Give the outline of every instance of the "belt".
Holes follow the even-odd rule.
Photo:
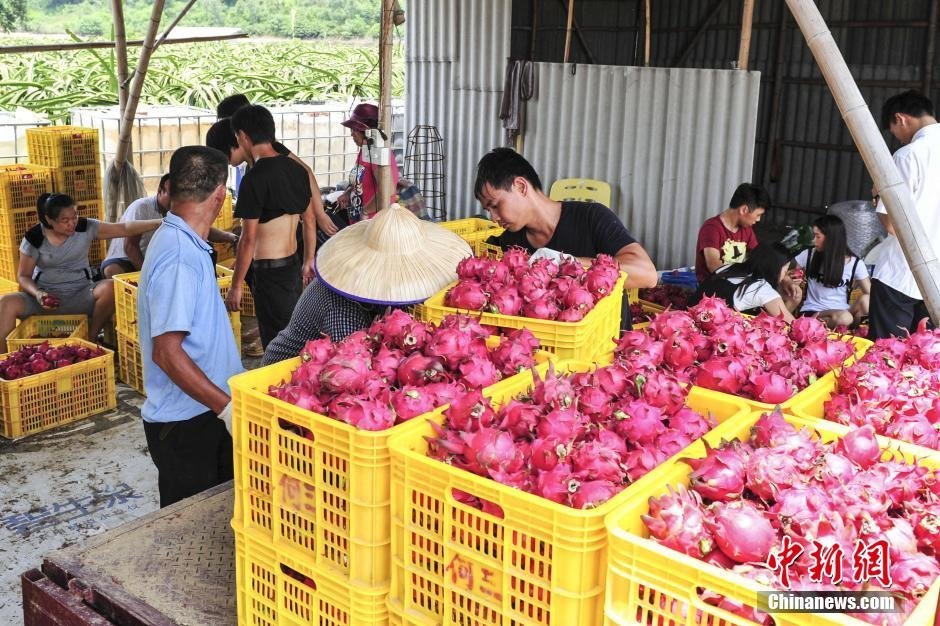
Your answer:
[[[252,261],[252,266],[257,269],[273,269],[285,267],[296,264],[297,262],[296,256],[292,255],[292,256],[276,259],[261,259]]]

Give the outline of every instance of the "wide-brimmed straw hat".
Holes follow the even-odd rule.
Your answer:
[[[397,203],[377,213],[373,219],[359,222],[343,229],[333,236],[323,245],[316,258],[316,271],[320,279],[334,292],[361,302],[386,305],[404,305],[422,302],[456,280],[456,266],[463,259],[473,254],[469,245],[454,233],[434,223],[422,220]]]

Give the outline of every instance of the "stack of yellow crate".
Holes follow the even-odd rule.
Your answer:
[[[29,163],[51,168],[53,189],[57,192],[67,194],[75,200],[79,217],[104,220],[103,187],[99,156],[98,129],[70,126],[48,126],[26,130]],[[93,244],[89,252],[89,261],[92,266],[100,264],[106,254],[106,241],[100,240]],[[34,218],[29,226],[36,223]]]
[[[140,272],[132,272],[114,276],[115,306],[115,319],[117,335],[118,367],[118,378],[139,392],[144,395],[142,360],[137,323],[137,301]],[[220,293],[220,297],[224,298],[231,285],[232,271],[225,267],[217,266],[216,271]],[[241,328],[240,313],[228,313],[237,346],[241,349]]]
[[[19,246],[25,232],[38,222],[36,210],[37,199],[40,195],[53,191],[53,168],[30,164],[0,165],[0,278],[15,283],[19,260]]]

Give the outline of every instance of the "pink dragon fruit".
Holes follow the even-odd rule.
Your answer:
[[[488,296],[484,291],[482,285],[478,282],[471,280],[461,280],[453,287],[448,291],[445,297],[445,305],[464,310],[480,311],[486,306],[488,300]]]
[[[553,320],[558,316],[560,310],[554,298],[547,295],[539,298],[528,301],[523,307],[522,312],[523,316],[536,319]]]
[[[571,506],[577,509],[591,509],[599,507],[615,495],[622,490],[622,486],[606,480],[593,480],[578,483],[574,492],[570,494],[570,502]]]
[[[349,394],[343,393],[338,396],[331,402],[329,407],[330,415],[357,428],[370,431],[379,431],[387,429],[395,424],[395,415],[387,401],[366,399],[353,396]]]
[[[778,374],[770,372],[752,374],[749,380],[754,390],[754,398],[758,401],[770,404],[779,404],[784,402],[792,397],[795,390],[788,380],[782,376]]]
[[[718,501],[735,500],[740,498],[745,487],[745,479],[746,471],[744,454],[740,450],[739,444],[736,440],[713,449],[705,440],[706,456],[703,458],[680,459],[694,469],[690,475],[692,489],[705,498]]]
[[[619,454],[616,450],[607,447],[599,441],[589,441],[577,445],[572,451],[570,456],[572,468],[578,475],[579,480],[605,480],[617,483],[622,482],[624,473],[620,466],[621,459]]]
[[[549,470],[543,471],[538,471],[535,483],[535,491],[538,495],[557,503],[567,503],[571,493],[577,489],[579,483],[573,479],[571,468],[567,464],[559,463]]]
[[[459,367],[459,371],[463,382],[470,387],[475,388],[487,387],[496,383],[503,377],[494,364],[489,359],[473,356],[463,361]]]
[[[658,436],[665,432],[666,428],[664,423],[665,417],[664,413],[659,409],[642,400],[634,400],[624,404],[618,409],[614,411],[613,416],[617,421],[615,427],[618,433],[630,441],[641,445],[653,443]]]
[[[403,359],[397,371],[397,377],[400,385],[421,386],[429,382],[441,381],[444,377],[444,364],[441,358],[426,356],[416,351]]]
[[[748,501],[739,500],[731,502],[716,502],[708,507],[705,526],[712,534],[718,547],[729,557],[739,563],[765,563],[773,546],[776,536],[774,529],[757,507]]]
[[[487,306],[487,310],[492,313],[510,316],[515,316],[519,314],[523,308],[524,302],[517,289],[513,286],[509,285],[505,285],[494,292],[490,298]]]
[[[825,341],[828,335],[828,331],[824,323],[815,317],[807,316],[797,317],[791,324],[790,329],[789,336],[800,345]]]
[[[833,451],[842,454],[864,470],[879,460],[881,456],[880,446],[875,436],[874,428],[869,424],[849,431],[834,447]]]
[[[755,495],[766,502],[775,500],[778,491],[791,487],[802,478],[798,464],[786,451],[772,448],[757,448],[748,455],[746,466],[746,486]]]
[[[670,485],[666,495],[649,498],[649,514],[640,516],[650,532],[662,545],[694,557],[702,559],[712,551],[714,544],[714,539],[711,533],[705,526],[705,516],[702,502],[698,494],[689,491],[680,484],[675,492]]]
[[[435,408],[435,398],[423,389],[407,386],[400,389],[393,391],[390,396],[390,402],[398,418],[398,422],[405,421],[414,417],[428,412]]]
[[[364,382],[370,371],[370,362],[365,360],[354,358],[346,358],[341,355],[336,355],[326,363],[320,373],[320,382],[323,388],[334,393],[358,393],[362,388]]]

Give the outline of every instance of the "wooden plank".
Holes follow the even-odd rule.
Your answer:
[[[109,621],[68,591],[58,586],[37,569],[33,569],[21,574],[21,584],[23,603],[24,626],[110,626],[114,623]]]
[[[92,49],[107,49],[115,47],[115,42],[86,42],[5,46],[0,46],[0,54],[75,50]],[[168,39],[162,44],[176,44],[209,42],[248,38],[248,33],[234,33],[225,35],[205,36],[197,36],[181,38]],[[126,46],[142,46],[145,41],[142,40],[127,41]]]
[[[752,26],[755,0],[744,0],[742,19],[742,26],[739,50],[738,63],[738,69],[747,70],[749,63],[749,54],[752,31]]]

